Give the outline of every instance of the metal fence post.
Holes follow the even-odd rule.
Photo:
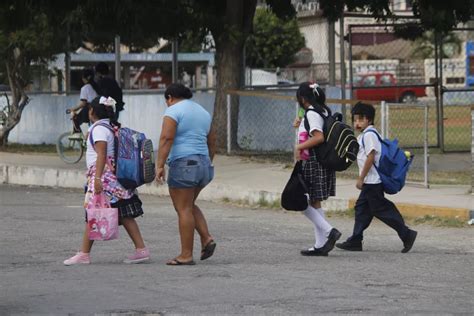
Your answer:
[[[424,150],[423,148],[424,154],[424,186],[429,189],[429,171],[428,166],[429,162],[428,143],[428,122],[429,118],[428,111],[428,105],[427,103],[424,107]]]
[[[381,134],[383,138],[386,138],[386,116],[385,118],[386,112],[386,101],[381,101],[381,111],[380,115],[381,119]]]
[[[227,94],[227,154],[230,155],[231,151],[231,95],[229,94]]]
[[[116,34],[114,43],[115,49],[115,78],[118,85],[121,86],[121,63],[120,46],[121,44],[119,35],[117,35]]]
[[[299,142],[299,137],[298,130],[299,132],[299,127],[295,127],[295,138],[293,152],[294,150],[294,149]],[[296,102],[295,105],[295,109],[296,115],[294,117],[302,119],[299,116],[299,109],[300,107],[298,102]],[[295,160],[294,162],[296,162]]]
[[[385,115],[386,119],[385,126],[385,138],[390,138],[390,108],[386,103],[385,108]]]
[[[346,97],[346,81],[345,52],[344,48],[345,44],[344,37],[344,14],[342,14],[340,18],[340,31],[339,35],[340,39],[340,60],[341,92],[341,99],[345,99]],[[343,117],[343,121],[346,122],[346,105],[347,104],[343,103],[341,109],[341,110]]]
[[[445,150],[444,141],[444,115],[443,88],[443,43],[442,39],[440,39],[438,34],[438,38],[439,46],[438,44],[439,54],[439,96],[440,94],[439,101],[439,126],[440,136],[439,140],[440,140],[439,146],[442,153],[443,151],[443,154]]]

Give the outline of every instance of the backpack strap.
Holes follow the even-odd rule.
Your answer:
[[[102,126],[106,128],[112,132],[115,138],[115,130],[110,124],[100,123],[95,125],[91,128],[91,129],[89,133],[89,139],[90,143],[94,149],[95,151],[95,143],[93,139],[93,133],[92,133],[96,126]]]
[[[385,144],[387,143],[383,140],[378,132],[372,129],[367,129],[369,130],[364,131],[362,137],[362,144],[365,149],[364,134],[370,132],[375,134],[378,138],[381,143]]]
[[[304,125],[305,129],[308,133],[310,132],[310,128],[309,123],[307,118],[307,114],[310,110],[311,111],[318,113],[323,119],[325,123],[326,119],[331,116],[331,113],[330,108],[327,114],[328,115],[324,114],[324,112],[319,105],[315,108],[309,108],[305,110],[304,119]]]
[[[382,139],[380,135],[376,130],[372,129],[365,130],[362,136],[362,145],[364,148],[365,150],[365,146],[364,137],[365,133],[369,133],[370,132],[375,134],[379,140],[381,144],[386,144],[386,142]],[[378,173],[378,168],[375,163],[375,161],[374,160],[373,165],[377,171]]]
[[[98,126],[102,126],[106,128],[110,131],[111,131],[114,136],[114,154],[115,164],[117,160],[118,149],[117,146],[117,142],[116,131],[114,127],[109,124],[101,123],[94,125],[91,129],[89,133],[89,140],[95,152],[95,143],[93,139],[93,133],[94,128]],[[115,167],[107,156],[106,163],[113,172],[115,172]]]

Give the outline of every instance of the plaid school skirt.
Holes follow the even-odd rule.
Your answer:
[[[329,196],[335,196],[335,188],[336,180],[335,171],[324,168],[317,160],[316,155],[311,155],[309,159],[303,161],[303,176],[306,183],[308,187],[310,199],[311,202],[327,200]]]
[[[113,162],[109,156],[108,162],[105,166],[101,179],[104,194],[108,198],[112,208],[118,208],[119,214],[119,218],[134,218],[143,215],[142,202],[134,190],[127,190],[119,183],[113,171]],[[85,209],[89,205],[94,194],[94,183],[96,171],[95,164],[87,170],[87,183],[85,195],[84,205]],[[86,213],[86,222],[87,220],[87,211]]]

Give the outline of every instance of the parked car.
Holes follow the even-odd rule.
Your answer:
[[[361,100],[370,100],[394,102],[409,103],[416,102],[417,98],[426,96],[425,87],[405,86],[397,87],[397,81],[394,75],[390,73],[375,73],[371,74],[365,74],[360,76],[356,76],[353,81],[353,87],[357,88],[353,90],[353,98]]]

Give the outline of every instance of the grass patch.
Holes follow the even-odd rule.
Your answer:
[[[245,199],[240,199],[234,200],[227,197],[224,197],[221,201],[222,203],[242,207],[258,208],[267,209],[281,209],[281,203],[280,199],[271,202],[266,200],[262,197],[256,202],[258,203],[250,203],[249,200]]]
[[[0,147],[0,151],[14,153],[56,153],[56,145],[50,144],[27,144],[9,143],[8,145],[4,147]]]
[[[348,208],[350,209],[343,210],[331,211],[327,211],[326,213],[327,217],[335,217],[350,218],[354,218],[355,216],[355,209],[353,208]]]
[[[438,227],[449,227],[458,228],[467,227],[467,223],[463,220],[462,220],[455,218],[446,218],[435,216],[430,215],[426,215],[422,217],[412,218],[408,219],[408,222],[416,225],[423,224],[427,224]]]
[[[271,202],[267,201],[262,196],[257,203],[257,206],[261,208],[274,209],[280,209],[281,207],[281,203],[280,199],[275,200]]]

